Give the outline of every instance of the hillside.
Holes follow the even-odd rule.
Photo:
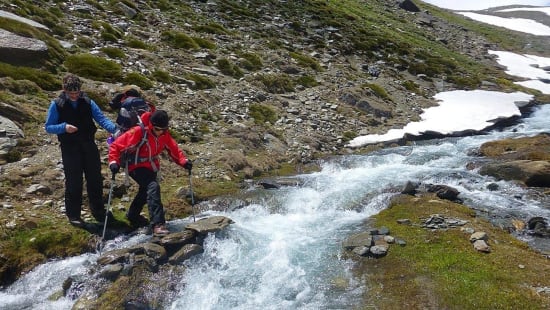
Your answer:
[[[22,37],[40,40],[48,47],[26,62],[23,54],[0,54],[0,115],[14,122],[21,132],[9,140],[2,155],[0,201],[5,206],[2,210],[2,240],[14,237],[13,227],[37,228],[65,218],[59,209],[63,201],[63,181],[57,139],[44,133],[43,124],[49,102],[59,93],[61,76],[72,71],[85,79],[84,89],[114,119],[115,114],[107,108],[109,99],[126,84],[137,84],[158,107],[169,111],[172,118],[171,132],[195,164],[193,169],[198,200],[238,190],[245,179],[291,174],[315,169],[316,160],[330,155],[369,151],[379,145],[357,150],[345,149],[346,142],[358,135],[384,132],[417,119],[422,109],[436,104],[432,97],[437,92],[459,89],[518,90],[535,94],[538,102],[548,102],[548,98],[539,93],[513,84],[514,78],[505,74],[486,51],[503,49],[550,57],[543,39],[482,24],[417,1],[371,1],[349,0],[327,1],[236,1],[230,0],[208,1],[14,1],[0,0],[0,9],[41,24],[44,28],[0,16],[0,28]],[[166,205],[170,205],[169,218],[190,214],[189,202],[179,197],[174,189],[186,185],[186,172],[166,162],[163,170]],[[70,255],[86,249],[57,249],[30,256],[3,276],[6,282],[47,257]],[[97,135],[102,154],[106,154],[106,132],[100,131]],[[27,192],[32,184],[42,185],[44,190]]]

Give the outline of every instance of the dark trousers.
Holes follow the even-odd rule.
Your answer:
[[[132,179],[136,181],[139,186],[138,192],[132,202],[127,213],[127,218],[134,218],[138,217],[144,205],[147,203],[151,225],[160,224],[164,224],[165,222],[164,209],[161,200],[161,196],[160,185],[157,180],[157,173],[147,168],[138,168],[130,172]]]
[[[61,144],[61,150],[65,180],[65,203],[66,215],[70,218],[79,218],[81,213],[82,198],[83,190],[83,174],[86,179],[86,186],[89,203],[89,208],[96,220],[100,220],[105,216],[105,212],[103,198],[103,179],[101,173],[101,165],[99,152],[95,141],[80,141],[73,143],[67,143]]]

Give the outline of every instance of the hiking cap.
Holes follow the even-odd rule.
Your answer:
[[[63,79],[62,84],[63,82],[63,89],[67,91],[80,91],[82,83],[80,79],[80,78],[73,74],[67,74]]]
[[[169,119],[167,112],[163,110],[158,110],[154,112],[153,113],[150,118],[150,121],[152,125],[157,127],[166,128],[168,127]]]

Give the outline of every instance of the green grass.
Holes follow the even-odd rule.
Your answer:
[[[56,90],[61,89],[61,82],[53,75],[45,71],[28,67],[20,66],[16,66],[0,62],[0,77],[10,77],[16,80],[27,80],[31,81],[35,83],[41,88],[45,90]]]
[[[276,112],[271,106],[263,104],[251,104],[249,108],[249,116],[253,118],[256,124],[264,124],[267,122],[274,124],[278,117]]]
[[[243,72],[240,69],[240,68],[225,58],[222,58],[217,60],[217,66],[220,71],[224,74],[236,78],[240,78],[244,76]]]
[[[550,304],[550,297],[532,293],[536,287],[547,287],[550,283],[550,279],[539,275],[550,273],[550,266],[542,255],[537,254],[507,232],[493,226],[484,220],[476,218],[473,211],[465,206],[437,199],[432,196],[417,198],[403,195],[395,199],[389,208],[374,216],[373,220],[376,227],[387,226],[393,236],[406,240],[407,246],[392,245],[387,256],[376,260],[377,269],[367,270],[370,262],[363,262],[361,269],[370,274],[368,282],[373,281],[384,288],[383,293],[376,289],[366,292],[366,299],[376,294],[384,294],[385,298],[379,299],[379,309],[391,309],[400,305],[416,305],[415,310],[430,305],[438,309],[546,309]],[[427,218],[433,214],[437,214],[469,220],[468,225],[478,231],[485,231],[489,236],[488,242],[492,249],[491,253],[482,253],[475,251],[469,240],[469,235],[456,228],[445,230],[430,230],[419,226],[420,219]],[[398,224],[396,219],[410,219],[414,225]],[[521,263],[525,268],[518,268]]]
[[[183,49],[198,49],[199,45],[194,41],[192,37],[182,32],[174,31],[166,31],[161,34],[162,40],[168,43],[172,46],[176,48]]]
[[[100,49],[101,51],[111,58],[123,59],[127,56],[126,55],[120,48],[112,47],[104,47]]]
[[[35,228],[21,229],[13,231],[7,231],[0,227],[0,248],[2,248],[2,256],[10,262],[9,268],[1,269],[0,278],[0,283],[9,283],[23,272],[28,271],[37,264],[43,263],[50,259],[77,255],[92,250],[90,239],[90,235],[84,230],[75,228],[69,225],[68,221],[56,219],[41,219],[32,225],[26,224]]]
[[[122,69],[121,65],[107,59],[89,54],[76,54],[68,57],[64,63],[68,70],[73,73],[90,79],[108,82],[118,82],[122,77]]]
[[[290,56],[297,61],[298,65],[299,65],[305,68],[310,68],[316,71],[322,71],[322,69],[320,65],[316,59],[312,57],[295,52],[290,52]]]
[[[367,83],[365,86],[371,89],[378,98],[390,100],[392,99],[390,97],[383,87],[377,84],[371,83]]]
[[[128,85],[136,85],[145,90],[151,89],[154,85],[152,81],[150,80],[144,75],[140,73],[136,72],[128,72],[124,78],[124,83]]]

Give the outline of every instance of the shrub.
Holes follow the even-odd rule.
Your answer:
[[[402,83],[402,84],[407,90],[412,92],[419,93],[420,91],[418,86],[415,82],[410,80],[407,80]]]
[[[126,40],[126,45],[131,48],[141,49],[146,50],[151,49],[146,43],[136,38],[130,38]]]
[[[350,141],[356,137],[357,137],[357,133],[352,131],[347,131],[343,133],[343,138],[344,142],[346,142]]]
[[[39,86],[34,82],[30,81],[26,79],[17,81],[10,77],[7,77],[0,82],[0,88],[4,88],[8,89],[12,93],[21,95],[24,94],[39,94],[41,90]]]
[[[122,59],[126,57],[125,53],[120,48],[112,47],[102,47],[104,48],[99,49],[109,57],[111,58],[115,58]]]
[[[18,151],[14,149],[10,149],[4,156],[4,158],[8,163],[20,161],[22,157],[21,152]]]
[[[255,71],[260,70],[263,66],[262,62],[259,56],[255,54],[251,53],[245,53],[240,56],[244,59],[240,62],[241,66],[247,70],[251,71]]]
[[[318,85],[319,84],[315,79],[314,77],[307,75],[306,76],[302,76],[297,78],[296,81],[296,83],[305,87],[313,87]]]
[[[282,93],[294,91],[295,84],[290,77],[286,74],[281,74],[277,75],[260,75],[258,78],[268,92],[275,93]]]
[[[112,34],[114,37],[118,38],[122,38],[123,36],[122,32],[114,28],[109,24],[105,22],[102,22],[101,25],[102,29],[103,27],[103,32],[106,33]]]
[[[91,48],[95,46],[95,44],[93,40],[89,37],[83,36],[79,36],[76,41],[76,45],[83,48]]]
[[[215,88],[215,85],[216,86],[214,82],[208,78],[197,74],[192,73],[188,73],[187,75],[186,73],[186,78],[195,82],[195,85],[191,88],[196,89],[206,89]]]
[[[101,34],[101,38],[105,41],[112,42],[118,42],[118,39],[114,34],[106,32],[102,32]]]
[[[152,88],[153,87],[153,83],[145,76],[144,75],[137,72],[129,72],[124,78],[124,83],[128,85],[134,85],[138,86],[143,89],[147,90]]]
[[[31,81],[35,83],[41,88],[45,90],[59,90],[61,87],[60,81],[53,75],[42,70],[35,69],[27,67],[14,66],[12,65],[0,62],[0,77],[10,77],[16,80],[27,80]]]
[[[225,29],[222,25],[215,23],[210,23],[206,25],[199,25],[194,27],[194,31],[215,34],[229,34],[229,31]]]
[[[171,1],[165,0],[160,0],[156,2],[156,4],[157,8],[162,11],[167,11],[171,9],[172,8],[170,2]]]
[[[103,58],[88,54],[78,54],[69,56],[64,63],[68,70],[72,73],[91,79],[108,82],[118,82],[122,77],[122,69],[120,65],[112,61]]]
[[[198,37],[192,37],[192,40],[196,42],[196,43],[199,47],[204,48],[211,50],[216,48],[216,47],[215,43],[207,39],[202,38]]]
[[[156,70],[152,72],[153,79],[154,78],[156,79],[154,80],[164,83],[170,83],[172,80],[172,78],[168,72],[163,70]]]
[[[243,72],[238,67],[233,64],[228,60],[224,58],[220,59],[218,59],[217,63],[217,67],[223,74],[231,76],[237,78],[244,76]]]
[[[464,89],[474,89],[478,87],[481,83],[481,81],[478,77],[474,76],[461,76],[457,74],[458,75],[452,75],[447,77],[447,81],[451,83],[456,84],[457,87]]]
[[[176,48],[187,49],[198,49],[199,45],[190,37],[184,33],[180,32],[170,31],[166,31],[161,34],[161,39],[167,42],[172,46]]]
[[[277,115],[275,110],[270,106],[262,104],[252,104],[249,108],[249,116],[253,118],[254,118],[254,122],[257,124],[263,124],[267,122],[273,124],[275,123],[277,119]]]
[[[384,99],[390,99],[389,95],[387,93],[384,88],[376,84],[371,83],[367,83],[366,86],[370,88],[374,93],[377,97]]]
[[[297,61],[298,65],[308,68],[308,67],[317,71],[322,71],[322,69],[317,60],[311,57],[301,54],[294,52],[290,52],[290,56]]]

